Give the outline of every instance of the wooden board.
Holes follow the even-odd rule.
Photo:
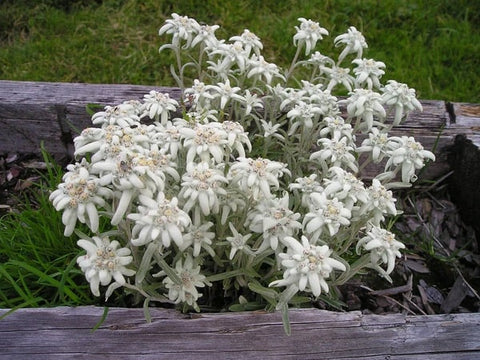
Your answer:
[[[152,323],[146,323],[142,309],[110,309],[106,321],[95,331],[91,330],[101,318],[104,309],[96,307],[84,307],[74,308],[63,307],[48,309],[24,309],[16,311],[0,321],[0,359],[96,359],[193,359],[330,359],[383,360],[480,359],[480,313],[420,316],[408,316],[400,314],[384,315],[363,315],[359,312],[338,313],[312,309],[290,311],[292,336],[285,336],[280,313],[250,312],[246,313],[182,314],[174,310],[162,309],[151,309]],[[0,309],[0,315],[6,311]]]
[[[12,152],[39,153],[40,143],[44,142],[46,149],[58,159],[66,158],[73,150],[72,140],[83,128],[91,126],[90,117],[86,111],[87,104],[116,105],[126,100],[140,99],[152,89],[169,93],[174,98],[178,99],[180,95],[179,89],[147,86],[64,83],[0,81],[0,154]],[[413,112],[404,123],[390,131],[392,136],[406,135],[413,136],[427,149],[435,151],[438,161],[430,165],[423,177],[434,179],[449,171],[443,149],[452,143],[456,134],[464,134],[478,146],[480,142],[480,104],[449,103],[433,100],[422,100],[424,112]],[[370,167],[362,177],[368,177],[379,172],[378,168]]]

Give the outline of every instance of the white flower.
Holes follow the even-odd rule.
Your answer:
[[[256,159],[239,157],[236,162],[232,164],[228,174],[228,179],[239,187],[239,189],[249,196],[252,196],[254,200],[258,200],[262,197],[271,197],[270,187],[272,186],[277,190],[280,186],[278,179],[285,174],[290,174],[290,172],[283,163],[261,158]]]
[[[168,93],[161,93],[153,90],[148,94],[144,95],[144,102],[141,107],[142,112],[142,116],[148,115],[150,118],[161,122],[162,126],[166,124],[171,111],[175,111],[179,105],[177,101],[173,99],[171,99]]]
[[[215,31],[221,26],[217,25],[199,25],[201,26],[197,29],[197,33],[193,39],[191,43],[192,48],[196,46],[197,44],[202,43],[208,48],[213,48],[217,45],[219,40],[215,37]]]
[[[209,56],[215,55],[219,55],[223,57],[223,58],[218,65],[220,69],[230,70],[231,66],[236,63],[241,73],[244,73],[249,56],[243,45],[242,41],[235,41],[234,43],[230,44],[219,43],[210,53]],[[225,79],[228,80],[228,78]]]
[[[229,79],[226,79],[224,83],[219,82],[217,85],[208,85],[207,88],[211,93],[214,98],[220,98],[220,109],[224,109],[227,103],[232,100],[235,100],[243,103],[246,100],[241,95],[237,94],[241,89],[240,87],[231,87]]]
[[[386,113],[383,104],[382,96],[380,94],[368,89],[355,89],[346,100],[348,113],[351,118],[357,118],[357,121],[361,121],[359,129],[369,131],[374,126],[374,118],[379,119],[382,123],[386,116]]]
[[[150,148],[150,143],[155,132],[155,126],[140,124],[133,127],[122,127],[118,125],[104,125],[102,129],[89,128],[82,131],[81,135],[75,138],[75,155],[81,155],[92,154],[91,159],[91,164],[109,158],[115,158],[125,151],[134,152],[142,152]]]
[[[322,72],[327,74],[329,81],[327,85],[326,91],[331,92],[333,88],[337,86],[338,84],[342,84],[348,91],[352,91],[352,87],[354,83],[355,79],[353,76],[349,75],[350,69],[348,68],[344,68],[337,66],[333,66],[332,68],[326,67],[321,67]]]
[[[356,77],[356,84],[360,87],[366,85],[368,89],[378,88],[382,87],[379,80],[385,73],[385,71],[381,69],[385,68],[385,63],[371,59],[355,59],[351,62],[357,66],[354,70]]]
[[[268,286],[281,286],[294,287],[293,290],[307,291],[312,292],[315,297],[319,296],[323,290],[326,294],[330,291],[326,281],[334,270],[346,271],[345,265],[341,262],[331,257],[332,252],[327,245],[319,246],[311,245],[307,237],[302,235],[302,243],[291,237],[286,237],[284,240],[288,247],[286,253],[282,253],[278,255],[282,266],[285,268],[283,279],[274,281]]]
[[[255,107],[256,108],[264,108],[263,103],[261,99],[259,99],[257,94],[252,94],[248,88],[245,92],[245,97],[244,95],[245,103],[245,115],[249,115]]]
[[[177,124],[173,125],[169,120],[165,126],[158,124],[156,126],[156,133],[153,137],[153,141],[161,144],[162,148],[168,151],[171,155],[173,160],[177,158],[178,152],[184,146],[182,146],[180,130],[183,127]]]
[[[405,84],[390,80],[387,84],[384,89],[383,98],[384,103],[389,106],[394,106],[395,110],[393,125],[398,125],[410,112],[415,110],[422,111],[423,109],[421,104],[416,98],[416,94],[415,90],[410,88]]]
[[[185,40],[186,42],[183,48],[187,48],[191,46],[194,37],[198,32],[200,30],[200,26],[195,19],[173,13],[172,15],[172,19],[167,19],[164,24],[159,31],[159,35],[163,35],[164,33],[172,35],[172,46],[179,47],[181,40]],[[171,46],[163,45],[160,49],[160,51]]]
[[[237,251],[246,249],[244,250],[249,250],[247,243],[252,234],[242,235],[235,229],[234,225],[230,222],[229,227],[231,231],[233,236],[227,237],[226,236],[226,240],[230,243],[231,249],[229,255],[229,260],[233,259]]]
[[[354,137],[351,125],[345,122],[345,121],[342,117],[337,115],[333,117],[328,116],[323,119],[323,123],[325,127],[321,129],[319,133],[321,137],[326,137],[324,136],[330,135],[331,138],[336,141],[340,140],[342,137],[346,137],[349,141],[353,142],[353,137]]]
[[[368,135],[368,138],[364,139],[360,147],[356,149],[358,153],[365,152],[371,152],[372,160],[376,163],[382,161],[385,156],[389,151],[394,149],[397,145],[397,143],[389,137],[387,133],[380,130],[376,127],[372,127]]]
[[[233,189],[228,186],[226,195],[220,195],[219,200],[220,198],[221,210],[221,221],[220,219],[222,225],[226,223],[227,219],[230,215],[234,216],[236,212],[241,210],[245,208],[246,204],[244,195],[239,193],[238,189]]]
[[[317,241],[324,231],[327,230],[329,236],[335,235],[339,230],[341,226],[346,226],[350,225],[351,211],[340,201],[336,198],[328,199],[326,193],[322,192],[323,193],[313,193],[309,196],[311,200],[310,211],[304,216],[303,223],[304,232],[310,235],[313,242]]]
[[[325,66],[327,65],[332,66],[335,64],[334,60],[329,57],[322,54],[318,51],[315,51],[307,61],[309,63],[319,66]]]
[[[167,276],[163,281],[163,282],[168,290],[168,298],[176,303],[185,303],[193,307],[196,311],[200,310],[196,302],[202,295],[198,292],[197,288],[202,288],[209,284],[204,275],[200,273],[201,269],[194,261],[191,255],[189,253],[184,261],[181,259],[177,261],[174,269],[181,281],[181,283],[176,283]]]
[[[185,244],[181,250],[183,251],[189,246],[193,246],[193,256],[197,257],[200,253],[201,248],[203,248],[213,257],[215,257],[215,250],[211,247],[213,238],[214,240],[217,235],[213,232],[206,231],[214,225],[212,222],[207,222],[200,225],[191,225],[187,230],[184,236],[184,240]]]
[[[289,184],[289,190],[299,190],[302,194],[302,200],[301,202],[304,207],[308,208],[311,204],[310,195],[315,192],[320,193],[324,191],[323,187],[321,185],[317,180],[317,174],[312,174],[307,177],[304,177],[295,179],[295,182]]]
[[[398,138],[396,137],[392,138],[398,141],[398,145],[389,153],[390,157],[385,166],[385,170],[394,167],[401,167],[401,172],[402,182],[407,183],[412,182],[416,180],[415,170],[423,168],[425,160],[427,159],[435,161],[435,156],[431,151],[424,150],[423,146],[412,137],[404,136]]]
[[[354,148],[349,139],[345,136],[337,140],[337,139],[320,138],[317,143],[322,147],[321,150],[315,152],[310,155],[310,160],[316,160],[321,164],[323,172],[327,172],[329,167],[334,166],[340,166],[338,167],[346,166],[356,173],[358,169],[357,163],[354,154]]]
[[[263,56],[253,56],[248,62],[249,70],[246,76],[249,78],[254,76],[258,78],[264,77],[266,84],[271,84],[274,77],[281,78],[279,79],[285,80],[284,76],[280,74],[279,69],[277,65],[273,63],[269,63],[265,60]]]
[[[193,209],[197,220],[201,213],[206,216],[218,213],[220,209],[220,205],[219,196],[226,195],[225,185],[228,181],[220,170],[215,168],[211,168],[208,163],[204,162],[196,165],[194,163],[187,167],[187,171],[182,177],[182,187],[179,193],[179,198],[183,199],[185,203],[183,209],[187,212]]]
[[[335,38],[334,41],[336,47],[340,46],[344,44],[345,48],[344,49],[339,56],[339,62],[341,62],[348,54],[352,53],[356,53],[357,58],[361,58],[363,53],[363,49],[368,47],[364,37],[361,32],[360,32],[353,26],[351,26],[346,33],[340,35]]]
[[[211,95],[205,83],[195,79],[193,85],[189,88],[185,89],[184,94],[185,100],[190,104],[194,105],[196,110],[204,109],[208,109],[210,106],[210,100],[214,99],[213,95]]]
[[[191,220],[187,213],[182,210],[178,207],[178,201],[176,197],[166,200],[164,192],[159,192],[155,200],[140,194],[138,199],[141,205],[138,206],[138,213],[127,214],[127,218],[135,221],[132,231],[131,243],[136,246],[140,246],[153,242],[158,242],[167,248],[171,246],[172,239],[179,248],[185,247],[183,235],[190,224]]]
[[[228,136],[226,132],[222,127],[221,123],[211,122],[213,123],[204,124],[196,123],[193,129],[185,127],[179,130],[182,138],[184,139],[183,146],[188,149],[186,159],[187,165],[193,162],[198,155],[201,161],[208,162],[213,159],[215,163],[222,163],[225,155],[225,149],[228,144]]]
[[[259,253],[268,248],[276,250],[279,243],[287,236],[292,236],[302,227],[301,223],[297,221],[301,216],[299,213],[295,213],[288,208],[289,202],[289,197],[286,191],[282,198],[267,198],[263,199],[248,213],[246,223],[251,231],[262,234],[263,236],[263,241],[258,250]]]
[[[245,154],[244,143],[249,151],[251,151],[251,144],[248,135],[244,130],[243,126],[240,123],[231,121],[223,121],[221,125],[227,136],[227,144],[231,150],[236,150],[240,157],[245,157]]]
[[[313,104],[308,104],[303,102],[299,102],[294,108],[287,113],[287,116],[290,120],[290,128],[287,135],[293,135],[301,125],[303,127],[304,131],[308,131],[312,129],[317,122],[319,118],[321,111],[322,110]]]
[[[124,267],[131,263],[133,259],[128,248],[119,248],[120,244],[115,240],[112,241],[107,237],[94,236],[91,240],[81,239],[77,241],[77,245],[87,251],[87,254],[79,257],[77,261],[81,269],[85,274],[87,280],[90,284],[91,292],[96,296],[100,296],[99,287],[100,284],[104,286],[109,285],[113,277],[114,282],[107,291],[107,298],[112,289],[125,284],[125,280],[124,276],[131,276],[135,274],[134,270]]]
[[[281,128],[282,124],[273,124],[272,121],[266,122],[265,120],[261,119],[260,121],[263,129],[264,131],[264,137],[266,138],[271,136],[276,138],[280,140],[280,141],[284,141],[285,139],[283,135],[279,134],[279,129]]]
[[[297,46],[305,45],[305,54],[309,55],[316,45],[317,41],[323,39],[323,35],[329,35],[328,31],[320,26],[318,22],[314,22],[314,21],[303,18],[299,18],[300,23],[300,27],[294,26],[297,32],[293,38],[294,45]]]
[[[231,41],[239,41],[243,46],[247,55],[248,56],[249,56],[252,50],[253,50],[256,55],[260,55],[260,51],[263,49],[263,45],[259,37],[254,34],[247,29],[245,29],[243,33],[239,36],[234,36],[229,39]]]
[[[105,199],[112,197],[113,193],[110,189],[103,187],[97,177],[89,173],[86,162],[82,160],[82,163],[71,164],[66,167],[68,171],[63,177],[63,183],[59,184],[57,189],[50,194],[49,199],[57,211],[63,211],[62,222],[65,226],[64,235],[69,236],[73,233],[77,220],[85,224],[94,232],[98,231],[99,221],[99,215],[96,207],[105,207]]]
[[[325,192],[326,195],[331,198],[336,198],[340,200],[347,209],[354,210],[354,207],[359,201],[364,204],[368,202],[369,200],[368,194],[363,182],[360,180],[353,174],[338,167],[331,167],[328,174],[330,178],[324,178]]]
[[[121,127],[129,127],[140,124],[140,120],[138,110],[138,108],[129,103],[125,103],[115,106],[106,106],[104,111],[95,113],[92,117],[92,123],[96,125],[118,125]]]
[[[371,222],[375,225],[379,226],[380,222],[384,220],[384,214],[397,215],[397,211],[395,205],[396,200],[393,196],[392,191],[386,189],[377,179],[372,179],[372,185],[367,189],[369,197],[369,201],[363,205],[360,211],[362,213],[370,212],[371,216]]]
[[[359,240],[356,247],[358,254],[360,251],[360,247],[370,252],[370,257],[372,265],[377,269],[378,265],[385,264],[388,266],[385,272],[388,276],[393,270],[395,265],[395,257],[401,257],[401,254],[399,250],[405,248],[404,244],[396,240],[394,234],[377,226],[372,226],[372,228],[368,231],[366,236]]]

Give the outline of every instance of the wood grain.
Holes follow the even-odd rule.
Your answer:
[[[184,314],[168,309],[151,309],[152,323],[146,323],[142,309],[110,309],[106,320],[95,332],[91,331],[102,315],[104,309],[97,307],[82,307],[74,308],[62,307],[49,309],[24,309],[16,311],[0,321],[0,359],[78,359],[196,359],[358,359],[422,360],[439,359],[480,359],[480,314],[461,314],[418,316],[408,316],[400,314],[384,315],[364,315],[359,312],[336,313],[314,309],[290,310],[292,336],[285,336],[280,313],[250,312],[244,313]]]

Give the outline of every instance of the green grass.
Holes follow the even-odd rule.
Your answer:
[[[60,305],[73,305],[92,304],[95,300],[89,295],[89,287],[82,273],[76,266],[76,257],[80,252],[73,238],[64,238],[63,233],[63,226],[61,222],[61,214],[55,210],[48,200],[49,189],[61,180],[62,169],[49,161],[50,168],[43,176],[42,182],[32,187],[21,201],[22,207],[19,211],[13,212],[0,218],[0,247],[2,251],[0,258],[0,308],[40,307]]]
[[[115,0],[93,1],[41,0],[33,2],[26,0],[5,0],[0,5],[0,79],[17,80],[105,83],[124,83],[154,85],[175,85],[167,70],[172,56],[167,52],[158,55],[158,49],[165,38],[158,37],[158,29],[172,12],[193,17],[202,22],[221,25],[220,36],[228,38],[242,32],[245,27],[256,33],[264,41],[266,58],[286,67],[295,51],[291,41],[298,16],[318,20],[331,34],[319,48],[332,56],[331,41],[351,25],[363,31],[370,46],[365,56],[387,63],[387,73],[385,78],[405,82],[416,89],[420,98],[455,101],[480,102],[478,57],[480,53],[480,31],[477,25],[480,21],[480,2],[464,0],[412,0],[340,0],[332,1],[318,0],[304,1],[282,0],[201,1]]]

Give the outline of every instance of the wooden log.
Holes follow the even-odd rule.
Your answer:
[[[0,321],[0,360],[32,358],[36,360],[49,359],[162,359],[328,359],[385,360],[480,359],[480,314],[462,314],[415,316],[408,316],[400,314],[382,315],[364,315],[358,311],[342,313],[331,312],[314,309],[290,310],[291,336],[285,335],[280,313],[251,312],[245,313],[183,314],[174,310],[151,308],[152,322],[146,323],[142,309],[110,309],[105,321],[96,331],[92,330],[101,318],[104,309],[96,307],[81,307],[75,308],[62,307],[49,309],[26,309],[18,310]],[[1,315],[7,310],[0,310]]]
[[[152,89],[168,93],[174,98],[179,99],[180,93],[178,89],[161,87],[130,85],[83,84],[63,83],[32,82],[0,81],[0,154],[11,152],[39,153],[40,143],[43,141],[47,150],[58,159],[67,157],[72,151],[72,139],[82,129],[92,125],[86,110],[87,104],[116,105],[126,100],[140,99]],[[435,100],[421,100],[424,112],[413,112],[403,124],[391,130],[390,135],[395,136],[408,135],[414,137],[423,144],[425,148],[434,151],[438,159],[435,163],[430,164],[423,177],[433,179],[445,174],[449,170],[443,149],[452,143],[456,134],[464,134],[478,146],[480,142],[480,104],[448,103]],[[362,177],[370,177],[380,171],[375,167],[369,167]]]

